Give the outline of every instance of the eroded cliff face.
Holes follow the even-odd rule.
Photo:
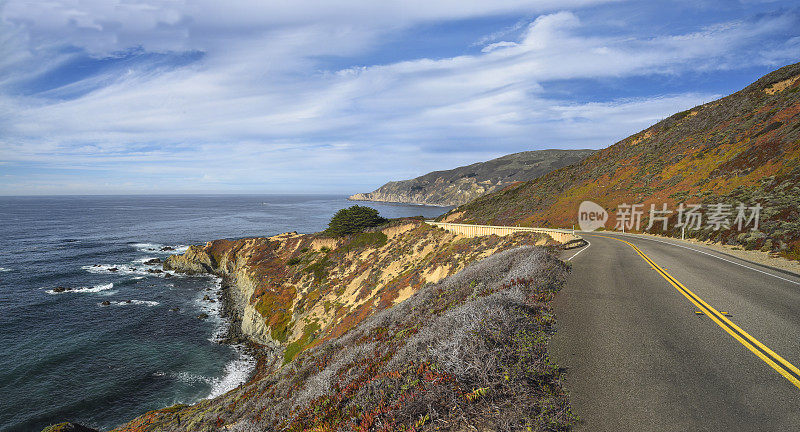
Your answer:
[[[486,257],[498,251],[524,244],[546,244],[551,241],[546,235],[520,234],[502,237],[465,238],[428,225],[418,220],[404,220],[378,231],[363,233],[345,238],[327,238],[312,234],[285,233],[274,237],[211,241],[203,246],[192,246],[182,255],[171,256],[164,264],[165,269],[188,273],[210,273],[226,278],[230,297],[241,326],[242,333],[256,343],[270,347],[281,356],[280,361],[289,362],[300,352],[325,340],[339,336],[370,315],[404,300],[428,283],[436,282],[459,271],[470,262]]]

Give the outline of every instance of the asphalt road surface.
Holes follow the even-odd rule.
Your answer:
[[[794,366],[800,366],[800,278],[697,246],[673,240],[606,233],[583,234],[591,245],[564,253],[573,267],[568,282],[555,301],[557,331],[550,342],[550,352],[556,362],[567,369],[566,386],[575,412],[581,419],[578,431],[800,431],[800,371]]]

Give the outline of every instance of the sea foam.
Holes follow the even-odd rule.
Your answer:
[[[92,287],[84,287],[66,290],[61,292],[55,292],[53,289],[45,291],[49,294],[54,294],[77,293],[96,293],[111,290],[114,286],[113,282],[112,283],[104,284],[96,285]]]
[[[130,300],[130,302],[126,301],[117,301],[111,302],[111,305],[118,306],[141,305],[143,305],[151,307],[159,305],[160,303],[155,301],[141,300]]]
[[[185,245],[167,245],[155,243],[134,243],[130,246],[141,252],[153,253],[170,254],[179,254],[183,253],[187,250],[189,246]],[[169,250],[161,250],[166,247],[172,248]]]
[[[225,365],[225,375],[217,379],[213,380],[210,394],[207,398],[213,398],[221,395],[229,391],[246,382],[256,365],[256,361],[253,357],[246,353],[244,349],[240,346],[233,347],[237,352],[237,358]]]
[[[100,274],[132,275],[137,276],[144,276],[163,277],[167,274],[179,277],[184,276],[181,274],[177,274],[173,272],[163,271],[160,273],[154,273],[147,270],[152,270],[152,267],[143,268],[130,264],[97,264],[82,266],[81,268],[89,273]]]
[[[224,374],[220,377],[211,377],[185,372],[178,372],[169,374],[172,378],[190,384],[203,383],[211,385],[211,389],[207,399],[215,398],[229,391],[246,382],[256,365],[256,361],[251,355],[247,354],[242,346],[232,346],[237,354],[236,358],[225,365]],[[163,376],[163,372],[156,372],[154,376]]]
[[[221,342],[228,333],[230,322],[226,319],[222,317],[222,302],[218,294],[221,287],[222,279],[218,277],[212,276],[213,282],[213,291],[200,291],[194,301],[195,305],[202,311],[208,314],[210,319],[215,325],[212,335],[208,340],[217,343]],[[207,296],[216,301],[210,302],[201,298]]]

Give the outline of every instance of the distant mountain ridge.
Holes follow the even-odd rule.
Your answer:
[[[457,206],[471,201],[479,196],[499,190],[516,182],[531,180],[559,168],[577,163],[596,152],[596,150],[565,150],[551,149],[521,152],[482,162],[443,171],[435,171],[410,180],[392,181],[369,193],[360,193],[350,196],[349,200],[409,203],[442,206]]]

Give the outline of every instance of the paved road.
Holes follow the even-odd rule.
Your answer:
[[[571,259],[573,270],[565,289],[556,297],[555,308],[558,327],[549,347],[556,363],[567,368],[567,387],[576,413],[583,419],[578,431],[800,431],[800,389],[791,365],[800,366],[800,278],[769,269],[704,248],[676,241],[634,236],[596,233],[614,238],[584,235],[591,244]],[[715,310],[730,313],[723,319],[709,309],[705,315],[694,314],[702,308],[694,304],[679,290],[681,286]],[[785,360],[785,365],[726,323],[732,323]],[[631,246],[616,239],[624,239],[637,247],[679,285],[673,285]]]

